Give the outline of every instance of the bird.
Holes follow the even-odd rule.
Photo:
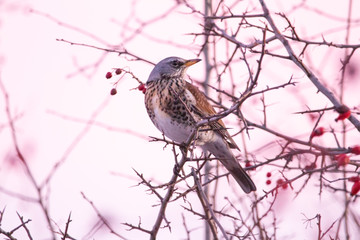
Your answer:
[[[196,123],[217,114],[203,92],[187,80],[186,72],[189,67],[201,61],[201,59],[191,59],[187,60],[179,57],[167,57],[156,64],[145,83],[146,89],[144,100],[147,112],[152,122],[166,137],[179,144],[186,142],[189,137],[194,131],[198,130],[195,144],[216,157],[223,165],[238,183],[245,193],[249,193],[256,190],[256,186],[249,176],[241,166],[237,160],[231,149],[240,149],[230,135],[221,119],[211,122],[206,126],[201,126],[200,129],[196,129]]]

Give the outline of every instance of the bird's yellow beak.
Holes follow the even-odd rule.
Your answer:
[[[184,64],[187,68],[188,67],[195,64],[196,63],[202,60],[200,59],[189,59],[191,60],[186,60]]]

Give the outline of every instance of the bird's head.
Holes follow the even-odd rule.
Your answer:
[[[147,83],[158,80],[163,78],[182,77],[184,76],[188,67],[200,61],[200,59],[194,59],[186,60],[179,57],[169,57],[164,59],[157,64],[156,64],[149,77],[147,81]]]

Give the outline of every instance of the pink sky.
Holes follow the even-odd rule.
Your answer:
[[[202,36],[196,39],[187,33],[201,32],[202,19],[197,15],[190,15],[190,10],[186,6],[179,7],[162,21],[146,24],[175,5],[175,1],[111,1],[54,1],[36,0],[32,1],[1,1],[0,7],[0,77],[10,97],[10,109],[13,116],[20,116],[15,122],[19,145],[38,183],[43,182],[56,162],[65,157],[63,163],[52,177],[49,186],[45,191],[49,191],[48,201],[52,219],[63,229],[71,211],[70,233],[77,239],[87,239],[89,231],[98,219],[95,212],[82,196],[81,191],[90,199],[118,232],[129,239],[149,238],[145,234],[135,230],[129,232],[121,223],[137,224],[140,216],[144,227],[150,230],[158,211],[156,197],[148,194],[143,186],[136,186],[139,181],[133,168],[156,183],[165,183],[171,178],[174,164],[171,148],[163,149],[164,143],[151,143],[148,136],[162,137],[147,116],[143,102],[143,94],[138,91],[129,91],[139,85],[128,76],[123,78],[117,88],[119,94],[112,96],[108,95],[115,79],[105,80],[105,73],[117,67],[128,69],[145,83],[153,65],[140,61],[128,61],[132,58],[86,47],[70,45],[55,39],[60,39],[112,49],[123,49],[155,63],[168,56],[176,55],[185,58],[195,58],[202,42]],[[304,74],[294,69],[291,63],[275,62],[268,58],[260,88],[282,83],[292,75],[299,80],[301,88],[281,90],[267,95],[267,99],[272,106],[269,115],[269,124],[281,125],[281,132],[291,136],[306,139],[313,125],[305,116],[300,117],[291,113],[305,109],[308,103],[314,109],[332,105],[313,89],[313,85],[304,79]],[[313,218],[317,213],[328,214],[323,224],[329,224],[339,216],[338,204],[330,193],[325,193],[319,202],[316,189],[309,188],[294,201],[290,191],[283,194],[283,206],[278,206],[280,221],[293,223],[278,230],[279,238],[307,238],[317,232],[315,225],[312,229],[306,228],[302,221],[302,214]],[[34,189],[17,160],[6,118],[4,99],[1,93],[0,102],[0,181],[2,188],[31,197],[36,197]],[[29,226],[35,240],[49,238],[44,217],[37,204],[23,201],[0,190],[0,210],[6,208],[1,227],[8,230],[19,224],[17,211],[26,219],[33,219]],[[293,12],[290,18],[304,37],[313,36],[317,40],[321,40],[320,32],[345,26],[339,21],[331,21],[326,17],[316,18],[316,13],[310,9]],[[325,46],[312,49],[319,54],[317,58],[304,60],[323,70],[319,75],[324,79],[338,80],[340,75],[339,56],[344,56],[341,51],[329,51]],[[159,239],[184,239],[181,214],[183,202],[171,203],[167,214],[173,225],[172,232],[164,230],[159,231]],[[238,206],[244,211],[249,211],[251,202],[236,186],[228,186],[222,179],[223,187],[218,195],[245,201]],[[316,8],[345,19],[348,5],[323,1]],[[254,151],[272,140],[264,132],[254,131],[247,140],[248,151]],[[250,174],[258,186],[258,197],[268,188],[265,184],[265,173],[272,170],[270,165]],[[255,100],[244,107],[249,117],[256,121],[261,114],[261,104]],[[204,78],[204,64],[200,63],[193,66],[188,72],[193,79],[200,80]],[[246,10],[260,11],[257,0],[236,5],[239,14]],[[359,106],[358,93],[350,89],[344,100],[351,106]],[[275,12],[288,12],[287,0],[282,0],[268,6]],[[104,228],[90,237],[96,239],[119,239]],[[191,213],[186,213],[192,228],[202,227],[204,223]],[[359,42],[360,33],[357,21],[352,32],[350,42],[354,44]],[[337,115],[324,116],[324,124],[329,127],[339,128],[333,120]],[[327,35],[329,41],[343,41],[343,31]],[[359,141],[358,133],[354,131],[348,135],[348,143]],[[317,140],[319,144],[334,146],[333,138]],[[196,194],[190,194],[188,199],[200,211]],[[251,41],[254,35],[250,32],[244,32],[243,41]],[[204,233],[200,230],[192,233],[191,237],[195,239]],[[135,33],[135,29],[140,26],[140,20],[145,24],[141,32]],[[97,124],[89,126],[85,123],[93,117]],[[226,121],[229,125],[237,127],[230,116]],[[288,104],[296,96],[305,100]],[[359,90],[360,84],[358,80],[350,86]],[[245,70],[239,69],[239,75],[247,79]],[[325,205],[334,211],[330,213],[320,207]],[[25,231],[16,236],[20,239],[26,238]],[[336,85],[329,81],[330,88],[336,92]],[[354,18],[359,20],[359,13],[353,10]],[[200,0],[195,7],[202,10],[202,4]],[[260,155],[256,157],[261,161],[268,156]],[[358,3],[354,1],[353,9],[359,9]],[[221,207],[225,200],[220,198],[218,203]],[[241,135],[234,140],[241,143]],[[225,54],[219,53],[220,58],[225,58]],[[354,58],[360,60],[358,53]],[[185,170],[191,170],[188,164]]]

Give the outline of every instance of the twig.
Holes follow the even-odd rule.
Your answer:
[[[183,167],[187,160],[187,153],[193,140],[195,136],[197,131],[193,131],[191,135],[188,138],[184,145],[185,146],[182,150],[182,157],[177,166],[176,167],[177,172],[174,172],[174,173],[168,184],[168,189],[166,193],[161,202],[161,205],[154,225],[153,226],[150,237],[150,240],[155,240],[158,232],[160,228],[162,221],[165,217],[165,212],[167,205],[169,202],[175,190],[175,185],[180,169]]]
[[[68,231],[71,220],[72,222],[71,217],[71,213],[70,211],[67,222],[66,223],[65,230],[63,234],[62,240],[66,240],[64,239],[69,238],[68,235]]]
[[[117,53],[120,55],[124,54],[133,57],[137,60],[143,61],[152,65],[156,65],[154,63],[148,60],[131,53],[127,50],[126,49],[122,50],[118,50],[106,48],[96,46],[88,44],[72,42],[64,39],[56,39],[56,41],[67,43],[71,45],[78,46],[80,46],[92,48],[103,51],[111,53]]]
[[[29,239],[31,240],[33,239],[29,230],[26,225],[28,223],[32,220],[30,219],[29,219],[26,221],[24,221],[22,216],[20,216],[20,215],[17,211],[17,214],[22,224],[21,226],[25,229],[26,232]]]
[[[210,205],[206,196],[203,190],[195,172],[194,168],[193,167],[191,171],[195,183],[198,196],[203,207],[206,215],[207,217],[206,219],[213,234],[214,239],[218,239],[215,224],[211,221],[214,221],[222,233],[223,237],[227,240],[229,239],[226,233],[226,232],[220,223],[217,219],[213,210]],[[211,217],[211,218],[208,217],[212,216]]]
[[[89,131],[92,127],[93,126],[97,116],[103,111],[105,107],[108,103],[110,99],[108,96],[97,108],[91,115],[89,119],[87,121],[85,126],[84,127],[74,139],[67,148],[59,160],[54,164],[52,168],[49,172],[46,177],[43,181],[40,186],[42,188],[48,184],[49,184],[55,173],[59,169],[62,164],[64,164],[68,157],[72,152],[75,148]]]
[[[125,240],[126,238],[121,235],[114,230],[113,229],[110,225],[106,219],[100,212],[96,207],[92,201],[86,197],[86,196],[82,191],[81,193],[82,197],[88,202],[96,213],[98,217],[105,226],[109,229],[111,233],[120,238]]]
[[[52,225],[50,217],[42,195],[42,187],[37,183],[33,174],[25,158],[20,149],[18,142],[16,131],[14,124],[13,119],[10,108],[10,103],[9,96],[0,78],[0,87],[3,93],[5,100],[5,109],[9,124],[11,131],[11,135],[14,147],[18,157],[25,169],[27,175],[32,185],[35,189],[37,194],[37,199],[38,203],[40,206],[45,217],[52,236],[52,239],[56,240],[54,226]]]
[[[302,70],[319,91],[325,95],[330,101],[336,109],[342,105],[339,100],[335,97],[333,93],[325,87],[311,70],[296,56],[287,39],[281,34],[273,20],[267,7],[264,0],[259,0],[260,3],[264,12],[264,16],[270,25],[273,30],[276,37],[283,45],[288,53],[291,60],[293,62]],[[353,116],[353,114],[347,119],[358,129],[356,130],[360,131],[360,121]]]

